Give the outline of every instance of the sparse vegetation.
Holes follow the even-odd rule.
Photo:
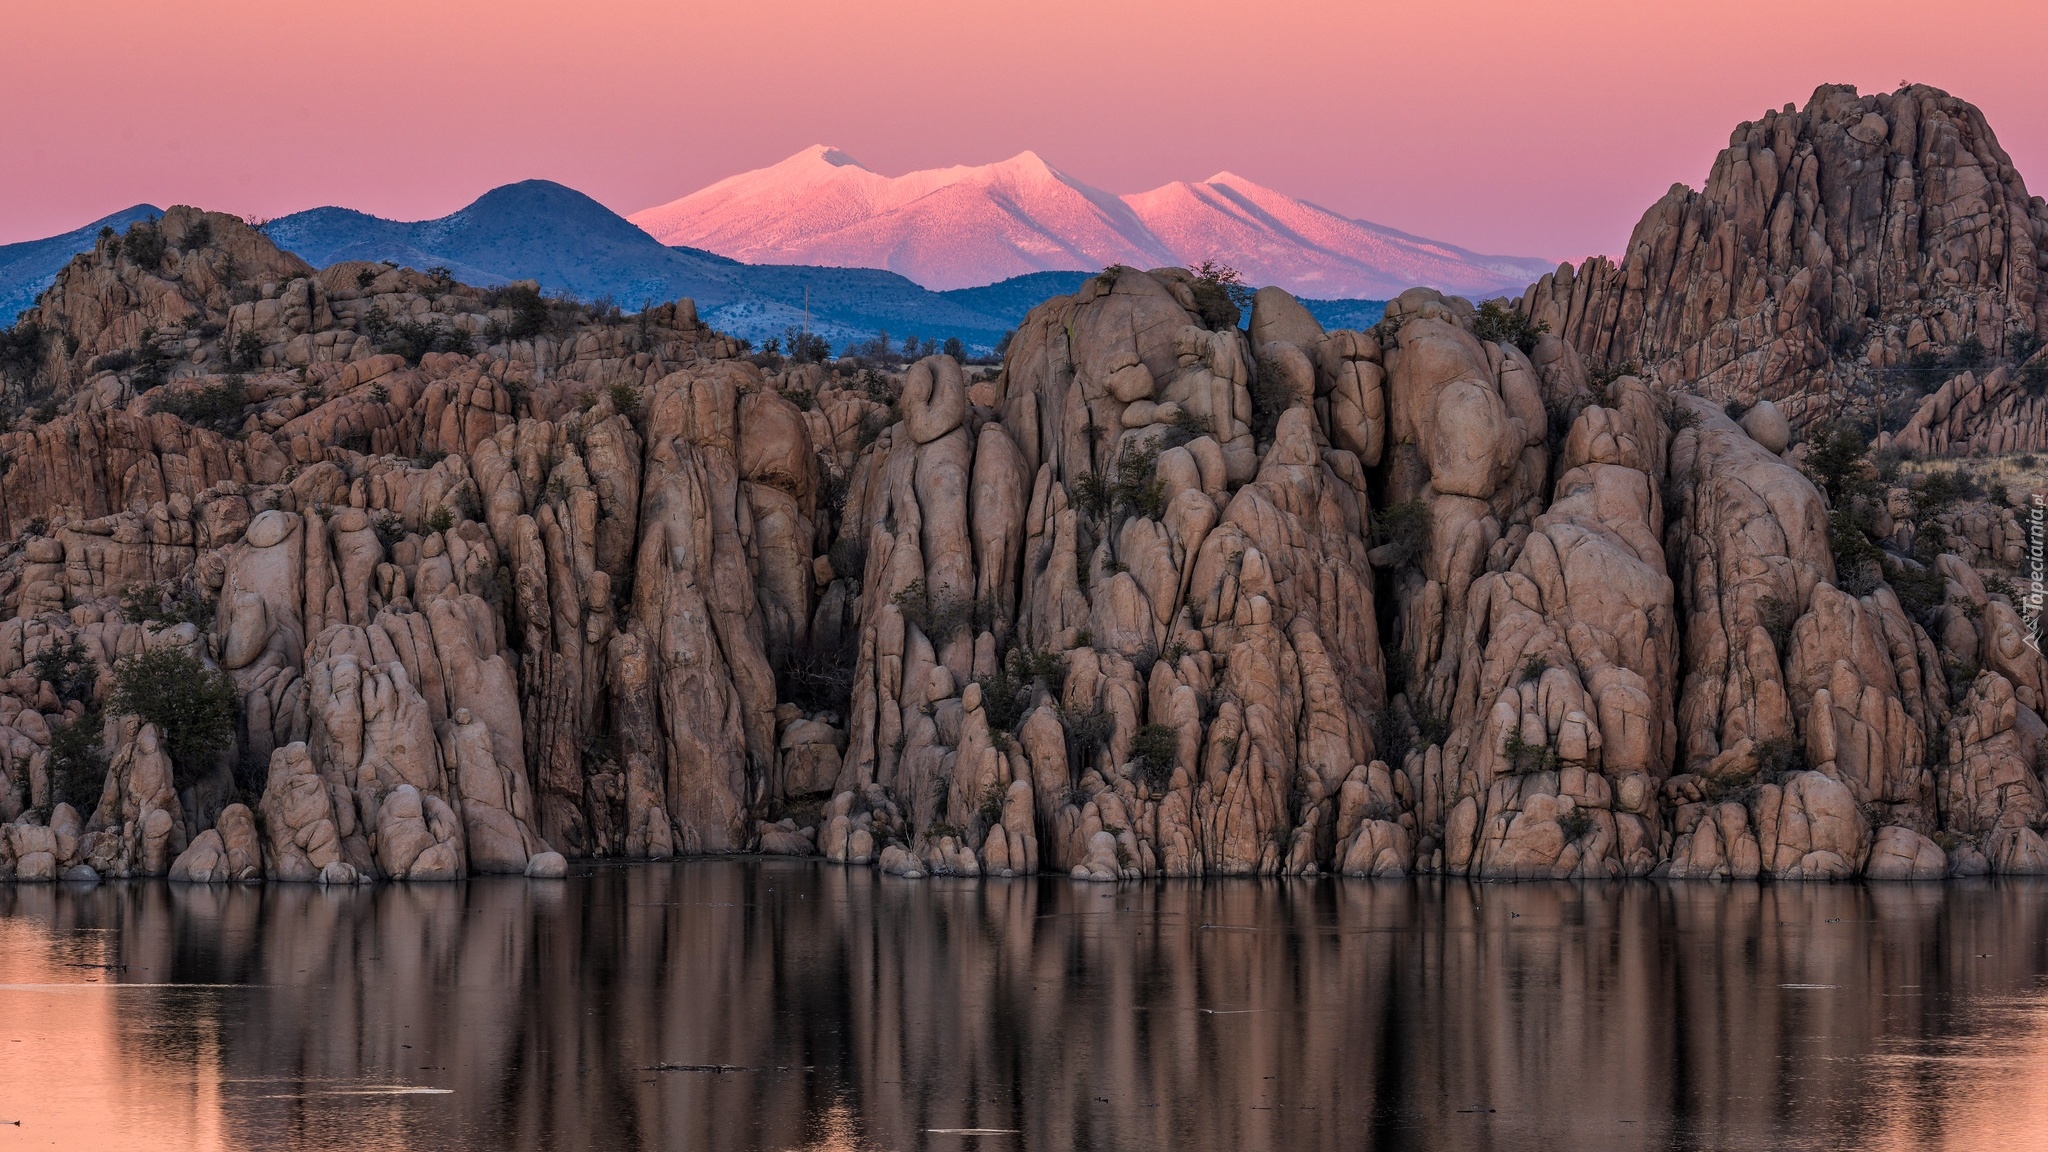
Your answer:
[[[511,319],[503,325],[503,337],[512,340],[530,339],[545,332],[549,326],[550,312],[547,301],[536,287],[523,283],[500,288],[495,294],[494,306],[511,310]]]
[[[199,389],[159,390],[153,395],[146,409],[150,414],[167,413],[189,424],[224,434],[239,433],[248,402],[245,378],[240,372],[233,372]]]
[[[985,828],[994,826],[1000,823],[1006,798],[1006,792],[1002,785],[992,782],[984,790],[979,802],[976,813]]]
[[[1567,843],[1574,843],[1583,839],[1592,832],[1596,825],[1594,817],[1584,809],[1576,807],[1558,818],[1558,825]]]
[[[169,249],[160,230],[153,221],[139,221],[131,224],[121,243],[121,254],[139,267],[153,271],[160,267]]]
[[[994,606],[963,593],[931,593],[921,578],[909,582],[892,600],[908,622],[914,624],[928,637],[936,641],[947,639],[964,630],[976,632],[985,630],[994,623]]]
[[[1782,784],[1789,777],[1806,769],[1804,747],[1794,738],[1780,736],[1756,742],[1755,752],[1759,775],[1767,783]]]
[[[1272,439],[1281,416],[1293,402],[1294,397],[1283,382],[1279,365],[1276,361],[1261,358],[1257,364],[1257,369],[1250,388],[1253,410],[1252,429],[1255,439],[1264,442]]]
[[[1164,724],[1152,723],[1141,726],[1133,735],[1130,749],[1131,763],[1138,777],[1157,790],[1169,784],[1177,760],[1178,734],[1174,728]]]
[[[1860,597],[1872,593],[1883,578],[1883,553],[1870,539],[1861,520],[1847,509],[1839,508],[1829,514],[1828,536],[1836,567],[1836,586],[1851,595]]]
[[[1606,365],[1590,370],[1588,374],[1591,387],[1597,391],[1603,391],[1615,381],[1625,376],[1641,377],[1642,371],[1640,364],[1634,360],[1627,360],[1610,365]]]
[[[1198,314],[1206,327],[1213,331],[1226,331],[1237,327],[1251,300],[1252,292],[1235,269],[1214,260],[1205,260],[1187,269],[1193,278],[1191,286]]]
[[[843,716],[848,713],[854,684],[855,666],[854,653],[841,646],[827,643],[806,642],[783,654],[774,666],[778,700],[794,703],[809,712],[830,711]]]
[[[1379,564],[1397,571],[1408,569],[1416,565],[1427,551],[1430,543],[1430,521],[1428,509],[1422,500],[1416,499],[1379,508],[1371,516],[1371,532]]]
[[[1070,762],[1084,762],[1091,758],[1097,750],[1106,747],[1114,731],[1115,721],[1114,715],[1099,708],[1086,713],[1062,708],[1059,715],[1066,729]]]
[[[992,732],[1011,732],[1022,721],[1027,709],[1029,684],[1019,679],[1009,665],[1000,665],[995,674],[975,680],[981,689],[983,711]]]
[[[864,578],[868,549],[865,537],[856,535],[843,535],[835,541],[827,554],[835,577],[852,579],[857,581]]]
[[[1758,601],[1758,622],[1765,630],[1777,652],[1782,656],[1787,649],[1794,625],[1800,613],[1796,605],[1767,594]]]
[[[1503,753],[1507,761],[1507,772],[1512,775],[1523,775],[1556,770],[1559,765],[1558,752],[1553,745],[1528,742],[1518,727],[1508,735],[1503,747]]]
[[[132,623],[170,627],[185,623],[192,623],[203,631],[211,627],[215,616],[215,601],[194,584],[171,580],[129,586],[121,591],[119,598],[123,615]]]

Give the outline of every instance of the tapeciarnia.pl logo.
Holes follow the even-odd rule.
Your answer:
[[[2027,626],[2025,633],[2027,643],[2037,654],[2041,652],[2041,626],[2044,602],[2048,602],[2048,494],[2037,491],[2031,494],[2028,539],[2029,585],[2022,604]]]

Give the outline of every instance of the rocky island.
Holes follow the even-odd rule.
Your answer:
[[[378,263],[311,267],[235,217],[179,207],[79,254],[0,345],[7,424],[0,462],[0,879],[447,880],[478,872],[561,876],[568,861],[748,852],[809,855],[904,876],[1060,873],[1091,879],[1210,875],[1912,879],[2048,871],[2048,669],[2035,642],[2026,454],[2048,451],[2048,302],[2041,298],[2048,220],[1974,107],[1921,86],[1865,97],[1840,86],[1737,128],[1702,191],[1677,187],[1642,218],[1622,259],[1559,268],[1517,299],[1482,303],[1411,289],[1368,331],[1329,331],[1279,289],[1244,290],[1224,268],[1112,268],[1030,312],[996,368],[932,354],[904,364],[760,354],[700,324],[689,301],[620,311]]]

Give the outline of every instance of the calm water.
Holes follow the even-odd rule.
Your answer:
[[[482,1149],[1172,1149],[2004,1149],[2048,1147],[2048,885],[1895,886],[1232,881],[1098,887],[1055,881],[905,881],[790,861],[594,868],[554,886],[514,879],[327,892],[293,885],[229,890],[147,884],[0,887],[0,1152],[17,1148]]]

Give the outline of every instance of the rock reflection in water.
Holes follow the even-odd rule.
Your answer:
[[[562,884],[491,880],[344,891],[285,885],[229,889],[153,884],[0,887],[0,1121],[0,1148],[149,1132],[151,1148],[684,1149],[1126,1149],[1775,1148],[2023,1146],[2048,1095],[2031,1074],[2048,1052],[2043,886],[2022,883],[1904,886],[1217,881],[1105,887],[1058,881],[905,882],[796,862],[699,862],[595,869]]]

